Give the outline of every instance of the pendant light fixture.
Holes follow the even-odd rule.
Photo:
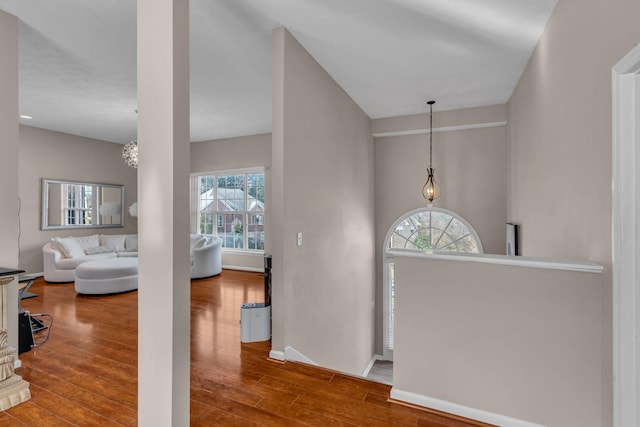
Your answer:
[[[423,197],[431,202],[436,199],[440,196],[440,187],[436,182],[434,178],[434,169],[432,165],[432,145],[433,123],[433,104],[435,104],[435,101],[428,101],[427,103],[430,107],[430,119],[429,152],[429,166],[427,169],[427,173],[428,177],[422,189],[422,193]]]

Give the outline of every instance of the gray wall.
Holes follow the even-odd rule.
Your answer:
[[[504,124],[491,127],[439,132],[433,134],[433,160],[436,180],[441,186],[442,196],[434,201],[434,206],[451,210],[462,216],[476,229],[482,242],[485,253],[505,254],[505,244],[507,157],[506,128]],[[382,253],[386,234],[395,221],[405,213],[414,209],[427,206],[428,202],[421,196],[421,190],[426,178],[425,170],[428,165],[428,134],[405,135],[380,137],[375,138],[376,161],[375,166],[375,202],[377,274],[376,341],[376,354],[382,354],[383,340]],[[502,123],[507,120],[506,105],[501,105],[434,113],[433,123],[434,129],[449,127]],[[429,128],[428,114],[372,120],[374,134],[409,132]]]
[[[508,219],[520,224],[522,254],[530,256],[547,256],[594,260],[606,266],[611,267],[611,179],[612,175],[611,68],[640,41],[640,26],[636,23],[640,12],[640,2],[629,0],[600,1],[596,0],[560,0],[509,102],[509,156]],[[603,413],[602,426],[611,425],[612,384],[611,363],[611,313],[603,317],[603,364],[602,395],[608,406]],[[611,272],[606,270],[603,307],[611,311]]]
[[[640,27],[636,24],[640,12],[640,2],[627,0],[602,1],[594,0],[562,0],[558,4],[509,102],[510,180],[508,211],[509,219],[521,224],[521,248],[524,255],[592,259],[609,266],[611,258],[611,72],[612,66],[640,41]]]
[[[20,218],[21,235],[20,240],[20,267],[30,273],[39,273],[43,271],[42,256],[42,247],[51,237],[75,235],[137,233],[137,218],[132,218],[128,213],[128,208],[137,198],[137,170],[127,166],[121,156],[123,145],[21,125],[19,132],[19,174],[20,182],[19,191],[21,203]],[[123,228],[104,228],[68,230],[40,230],[41,214],[41,178],[50,178],[125,185],[125,215]]]
[[[273,323],[273,349],[279,352],[290,346],[318,364],[342,371],[361,374],[373,356],[375,267],[374,248],[374,149],[369,119],[355,103],[284,28],[274,30],[274,93],[272,157],[273,221],[274,290]],[[296,246],[296,234],[303,232],[303,246]]]
[[[394,388],[476,409],[552,427],[599,427],[608,410],[602,401],[603,347],[609,344],[601,340],[604,311],[603,274],[550,269],[414,258],[396,255],[396,318],[394,364]]]
[[[263,166],[265,167],[265,205],[267,220],[265,227],[265,253],[269,254],[270,244],[269,218],[271,214],[271,134],[260,134],[258,135],[216,140],[203,141],[191,144],[191,173],[200,173]],[[263,271],[264,264],[262,255],[250,254],[227,253],[223,252],[222,257],[222,263],[225,268],[229,267]]]

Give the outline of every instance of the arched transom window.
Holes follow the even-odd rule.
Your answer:
[[[422,251],[432,253],[462,252],[467,253],[483,253],[482,245],[477,233],[465,219],[453,212],[444,209],[432,207],[427,207],[414,210],[400,217],[389,229],[384,244],[384,298],[384,359],[393,360],[394,320],[395,316],[394,309],[394,260],[392,254],[386,253],[390,250]]]
[[[413,211],[396,222],[395,227],[392,232],[387,247],[391,249],[406,249],[433,252],[453,252],[482,253],[482,248],[479,238],[471,226],[462,218],[452,212],[435,208],[429,208]]]

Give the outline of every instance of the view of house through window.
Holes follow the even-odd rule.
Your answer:
[[[228,249],[259,251],[264,251],[264,197],[265,191],[264,170],[253,170],[222,172],[192,176],[192,202],[194,214],[192,218],[192,229],[194,233],[216,235],[222,238],[222,247]]]

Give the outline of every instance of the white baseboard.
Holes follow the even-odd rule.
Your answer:
[[[312,365],[318,366],[318,364],[314,362],[310,359],[290,346],[286,347],[284,352],[281,351],[271,350],[269,354],[269,358],[282,361],[289,361],[300,362]]]
[[[285,354],[286,360],[291,361],[300,362],[308,364],[317,366],[318,364],[314,362],[310,359],[305,356],[301,353],[289,346],[288,345],[285,349]]]
[[[383,356],[381,355],[373,355],[373,357],[364,371],[362,375],[362,376],[366,378],[375,363],[375,361],[379,360],[383,360]]]
[[[223,264],[222,267],[224,269],[237,270],[242,271],[255,272],[264,273],[264,268],[260,268],[250,267],[241,266],[227,265]]]
[[[283,361],[285,361],[286,360],[285,355],[285,353],[281,351],[271,350],[269,353],[269,358],[276,360]]]
[[[418,394],[401,390],[394,387],[391,390],[390,397],[396,400],[434,409],[456,415],[504,427],[545,427],[542,425],[498,414],[491,413],[486,411],[468,407],[454,403]]]

